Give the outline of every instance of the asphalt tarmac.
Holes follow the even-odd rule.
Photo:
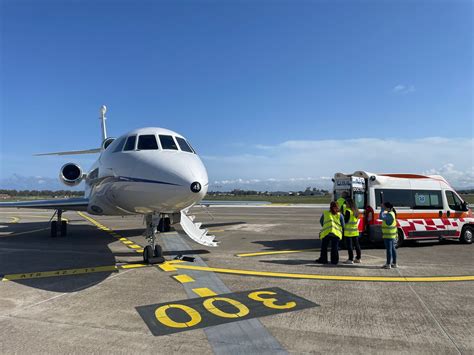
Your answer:
[[[193,208],[196,218],[221,242],[217,248],[207,248],[195,243],[183,235],[179,228],[160,237],[168,262],[159,266],[142,265],[143,217],[100,217],[66,211],[63,216],[69,220],[68,236],[51,238],[48,223],[51,213],[37,210],[4,209],[0,211],[0,354],[25,353],[184,353],[249,354],[257,353],[414,354],[431,353],[454,354],[474,354],[474,246],[457,243],[424,242],[398,249],[399,269],[380,270],[385,260],[385,251],[381,246],[363,245],[362,264],[328,267],[315,264],[320,244],[318,239],[320,207],[229,207]],[[175,259],[181,255],[197,258],[193,263]],[[340,250],[340,261],[347,260],[347,251]]]

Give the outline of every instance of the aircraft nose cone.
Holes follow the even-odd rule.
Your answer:
[[[191,184],[190,188],[193,193],[199,193],[201,191],[202,187],[201,183],[197,181],[195,181]]]

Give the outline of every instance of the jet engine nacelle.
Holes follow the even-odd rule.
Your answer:
[[[78,165],[74,163],[68,163],[64,165],[63,165],[61,169],[60,170],[59,177],[61,181],[61,182],[68,186],[75,186],[79,184],[83,180],[85,176],[83,175],[82,170],[79,165]]]

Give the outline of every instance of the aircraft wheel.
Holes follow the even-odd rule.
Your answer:
[[[471,244],[473,241],[473,235],[474,231],[473,227],[469,226],[465,226],[462,231],[461,237],[460,240],[463,243],[467,244]]]
[[[67,234],[67,221],[61,221],[61,228],[60,232],[61,236],[66,236]]]
[[[144,249],[143,253],[143,257],[144,263],[148,264],[151,258],[153,258],[153,250],[151,246],[149,245],[147,245]]]
[[[158,230],[161,232],[169,232],[171,229],[170,224],[171,226],[170,218],[168,217],[161,219],[158,226]]]
[[[50,225],[50,229],[51,237],[53,238],[57,237],[58,232],[58,228],[57,221],[52,221]]]
[[[162,247],[160,245],[156,244],[155,247],[154,252],[154,256],[157,257],[162,257],[163,255]]]

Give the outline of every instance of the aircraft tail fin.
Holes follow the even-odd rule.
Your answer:
[[[107,147],[113,140],[113,138],[108,139],[107,136],[105,120],[106,120],[105,114],[107,110],[106,105],[101,105],[100,112],[101,116],[98,118],[101,120],[102,138],[102,148],[96,148],[84,150],[70,151],[55,152],[34,154],[34,156],[38,156],[65,155],[73,155],[92,154],[99,153]]]

